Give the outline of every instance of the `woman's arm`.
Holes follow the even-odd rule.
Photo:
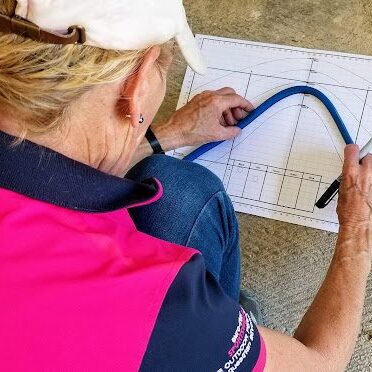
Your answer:
[[[237,136],[241,130],[235,126],[239,120],[243,119],[248,113],[254,109],[251,103],[239,95],[231,88],[223,88],[216,91],[206,91],[196,96],[186,105],[175,112],[167,122],[154,124],[151,127],[153,131],[164,151],[168,151],[186,146],[198,146],[206,143],[231,139]],[[148,156],[152,155],[152,149],[145,137],[137,149],[132,162],[132,166]]]
[[[314,301],[304,317],[293,338],[262,328],[260,330],[267,346],[267,371],[341,371],[345,370],[354,350],[360,326],[368,276],[370,272],[372,252],[371,245],[371,231],[372,223],[371,214],[372,196],[371,192],[372,180],[372,158],[370,154],[359,166],[359,152],[356,146],[348,146],[345,151],[345,161],[342,185],[340,191],[338,211],[340,223],[340,230],[335,253],[326,277]]]

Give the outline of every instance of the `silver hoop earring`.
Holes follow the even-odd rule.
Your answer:
[[[139,122],[140,124],[144,123],[145,120],[143,115],[141,113],[140,116]]]

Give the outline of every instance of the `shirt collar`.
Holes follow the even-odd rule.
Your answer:
[[[155,179],[150,179],[140,183],[127,179],[108,175],[93,168],[73,160],[48,148],[40,146],[26,140],[15,146],[16,138],[0,131],[0,187],[22,194],[26,196],[66,208],[89,212],[105,212],[148,204],[160,198],[162,191],[160,183]]]

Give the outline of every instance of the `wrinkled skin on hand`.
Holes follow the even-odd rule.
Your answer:
[[[350,145],[345,148],[345,159],[341,184],[339,192],[339,199],[337,211],[339,217],[340,227],[356,229],[362,227],[372,228],[372,155],[368,155],[359,165],[359,148],[355,145]]]
[[[186,105],[174,113],[167,124],[169,129],[177,132],[180,138],[182,145],[198,146],[206,143],[231,139],[240,134],[241,130],[236,125],[238,121],[246,117],[254,108],[252,104],[244,98],[239,95],[231,88],[223,88],[215,91],[206,91],[197,95]]]

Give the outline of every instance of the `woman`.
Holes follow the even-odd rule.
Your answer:
[[[151,155],[179,147],[232,138],[240,133],[234,125],[252,109],[251,104],[228,88],[199,95],[164,123],[150,125],[164,97],[166,76],[173,55],[171,39],[175,39],[191,67],[202,73],[205,68],[188,26],[181,1],[120,0],[70,2],[66,0],[3,0],[0,5],[0,326],[0,369],[4,371],[61,370],[65,371],[206,370],[233,371],[344,370],[351,356],[360,324],[366,283],[371,264],[370,215],[372,160],[367,158],[359,165],[357,147],[346,148],[344,174],[339,204],[340,232],[334,258],[322,287],[293,338],[255,325],[248,305],[248,313],[238,305],[240,288],[238,227],[232,206],[219,180],[201,166],[160,155]]]

